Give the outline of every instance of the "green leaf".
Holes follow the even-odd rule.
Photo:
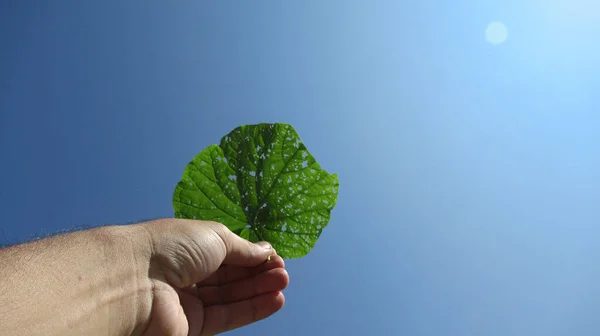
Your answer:
[[[339,182],[336,174],[330,174],[321,168],[302,142],[293,127],[287,124],[263,124],[239,126],[221,139],[220,145],[211,145],[200,153],[187,165],[181,181],[177,184],[173,197],[175,217],[216,221],[222,223],[235,233],[250,241],[269,241],[283,258],[299,258],[309,253],[329,221],[331,211],[336,204]]]

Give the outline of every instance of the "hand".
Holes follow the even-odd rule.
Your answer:
[[[223,225],[212,222],[202,222],[189,220],[169,219],[154,221],[138,224],[146,232],[150,242],[149,266],[148,273],[152,288],[151,303],[146,301],[150,307],[141,317],[140,324],[146,335],[212,335],[240,327],[265,318],[282,308],[284,304],[284,296],[280,291],[286,288],[289,282],[283,259],[277,255],[268,243],[253,244],[234,234]],[[270,255],[270,262],[266,261]]]
[[[284,305],[284,296],[280,291],[288,286],[289,278],[282,259],[265,243],[253,244],[235,235],[221,224],[178,219],[163,219],[132,225],[110,226],[59,235],[0,249],[0,335],[35,335],[41,332],[50,335],[213,335],[260,320],[279,310]]]

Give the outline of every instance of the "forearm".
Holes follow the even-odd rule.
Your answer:
[[[143,263],[136,259],[139,254],[140,237],[131,227],[107,227],[62,235],[0,250],[0,335],[117,335],[137,333],[135,323],[139,314],[148,314],[150,302],[139,302],[140,298],[151,300],[151,287],[144,270]],[[149,295],[138,295],[145,291]]]

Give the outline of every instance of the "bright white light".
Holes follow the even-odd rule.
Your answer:
[[[506,26],[501,22],[491,22],[487,27],[485,34],[486,40],[493,45],[497,45],[505,42],[508,36],[508,30]]]

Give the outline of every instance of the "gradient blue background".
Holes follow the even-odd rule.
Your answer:
[[[321,165],[341,178],[339,198],[330,223],[313,251],[307,257],[287,262],[291,280],[284,309],[269,319],[230,334],[235,335],[598,335],[600,331],[600,51],[600,6],[591,0],[479,1],[218,1],[21,1],[0,0],[0,238],[5,245],[66,229],[172,216],[171,194],[187,163],[195,154],[237,126],[248,123],[285,122],[292,124]],[[488,22],[502,20],[510,29],[507,42],[496,47],[485,41],[484,34]]]

